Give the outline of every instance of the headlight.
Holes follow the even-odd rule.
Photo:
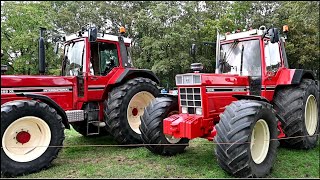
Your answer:
[[[188,108],[186,107],[182,107],[182,112],[183,114],[187,114],[188,112]]]
[[[196,107],[196,114],[198,115],[202,115],[202,108],[200,107]]]
[[[182,76],[180,75],[176,75],[176,84],[182,84]]]
[[[183,75],[176,75],[176,85],[200,85],[201,83],[201,75],[199,74],[185,74]]]

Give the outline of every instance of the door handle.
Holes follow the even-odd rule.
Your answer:
[[[99,78],[95,76],[93,76],[89,78],[92,80],[97,80]]]

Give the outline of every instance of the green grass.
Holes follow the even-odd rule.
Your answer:
[[[190,141],[190,146],[186,148],[186,152],[172,157],[165,157],[153,154],[144,147],[74,147],[64,147],[60,152],[58,158],[54,160],[50,168],[36,173],[18,177],[19,178],[234,178],[227,174],[218,166],[216,158],[214,154],[214,144],[204,139],[197,139]],[[277,158],[271,174],[266,178],[319,178],[319,141],[317,147],[311,150],[296,150],[281,148],[278,149]],[[111,137],[87,138],[83,137],[73,130],[66,130],[66,138],[64,142],[65,146],[98,144],[105,145],[115,145],[116,143]]]

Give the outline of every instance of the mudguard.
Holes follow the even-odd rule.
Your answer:
[[[57,103],[47,96],[43,95],[36,94],[20,93],[19,94],[15,94],[18,96],[31,98],[35,100],[39,100],[44,103],[48,104],[50,107],[54,108],[57,112],[62,118],[62,122],[64,125],[66,129],[70,129],[70,124],[69,124],[67,116],[65,112]]]
[[[121,83],[126,80],[129,79],[136,77],[143,77],[148,78],[154,81],[158,84],[160,83],[159,79],[158,78],[151,70],[145,69],[125,69],[125,70],[119,77],[116,82],[116,84]]]
[[[291,81],[291,84],[300,84],[300,83],[303,78],[307,78],[315,80],[315,76],[313,72],[310,70],[299,69],[295,69],[295,71],[293,77]]]

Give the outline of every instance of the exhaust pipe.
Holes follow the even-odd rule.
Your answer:
[[[44,75],[45,71],[45,52],[44,41],[44,37],[43,39],[44,31],[47,29],[45,28],[40,27],[40,31],[39,46],[39,71],[40,75]]]

